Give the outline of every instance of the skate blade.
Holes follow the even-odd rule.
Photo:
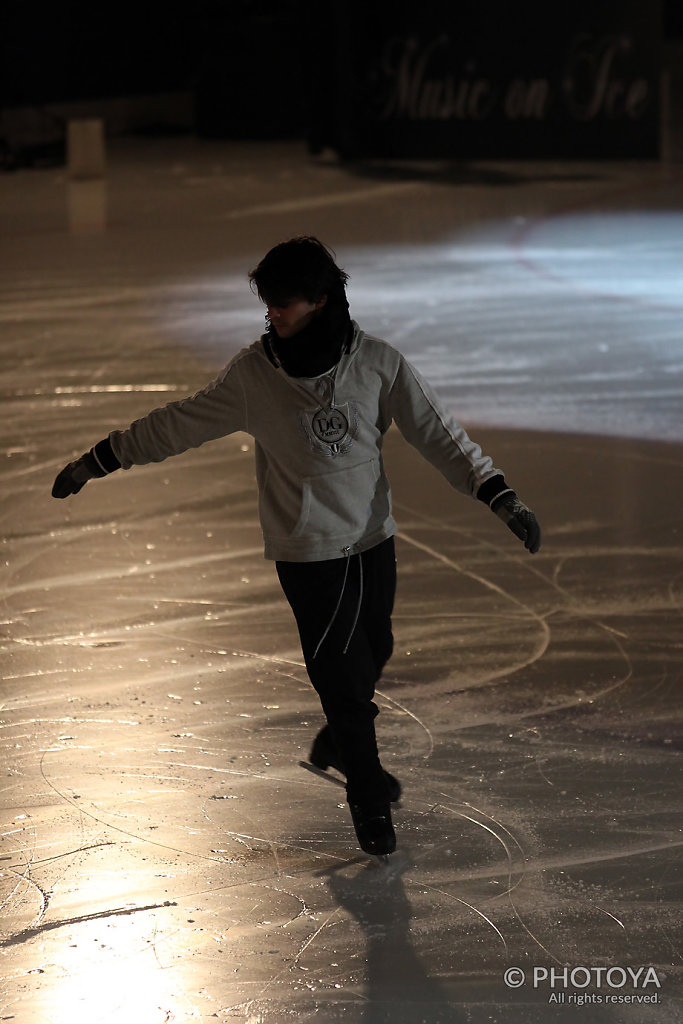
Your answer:
[[[368,855],[369,869],[379,872],[385,877],[387,881],[401,877],[405,871],[415,866],[404,850],[398,849],[391,854],[377,855]]]
[[[327,771],[319,768],[311,763],[301,760],[298,765],[313,774],[345,789],[346,785],[344,780],[334,776]]]

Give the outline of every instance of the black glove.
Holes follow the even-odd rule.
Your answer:
[[[491,507],[494,512],[524,544],[526,549],[535,554],[539,550],[541,541],[541,530],[535,515],[527,506],[522,503],[513,491],[507,491],[497,499],[492,500]]]
[[[71,462],[59,473],[54,482],[51,496],[62,499],[73,494],[77,494],[90,479],[103,477],[107,475],[106,471],[99,465],[92,453],[88,452],[75,461]]]

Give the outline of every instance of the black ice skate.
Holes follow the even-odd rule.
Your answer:
[[[386,856],[396,850],[396,837],[392,822],[390,804],[364,804],[350,803],[349,805],[354,826],[360,847],[366,853],[377,856]]]
[[[310,763],[322,771],[327,771],[331,766],[345,776],[346,773],[334,747],[328,726],[324,726],[317,735],[312,746],[309,757]],[[383,769],[384,776],[387,784],[390,802],[397,802],[401,795],[401,786],[397,778],[390,773]]]

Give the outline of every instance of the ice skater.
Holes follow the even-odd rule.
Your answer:
[[[254,437],[259,511],[266,558],[274,561],[279,580],[296,620],[308,674],[320,698],[327,723],[316,736],[309,758],[319,768],[335,767],[345,775],[349,808],[360,846],[367,853],[386,856],[397,847],[390,806],[400,795],[400,783],[381,766],[375,731],[375,687],[394,647],[391,621],[396,583],[395,524],[382,454],[383,439],[393,421],[405,438],[459,491],[488,505],[533,554],[540,546],[540,530],[535,516],[520,500],[490,460],[446,411],[428,384],[394,347],[362,330],[351,318],[346,293],[347,274],[336,264],[333,252],[313,236],[302,236],[275,245],[248,276],[253,288],[266,307],[266,330],[259,340],[241,350],[209,384],[192,396],[152,411],[126,428],[114,431],[60,472],[51,492],[58,499],[77,493],[91,479],[164,459],[240,430]]]

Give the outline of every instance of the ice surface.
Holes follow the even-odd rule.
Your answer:
[[[0,376],[3,401],[3,785],[1,1019],[26,1024],[154,1024],[203,1021],[447,1024],[594,1020],[632,1024],[681,1020],[680,807],[682,534],[681,181],[675,170],[641,165],[355,166],[316,164],[296,145],[205,144],[179,140],[115,144],[104,192],[108,230],[68,217],[78,199],[59,170],[1,176]],[[262,313],[245,273],[274,241],[311,230],[330,242],[350,275],[353,313],[367,329],[395,341],[420,367],[542,520],[545,545],[533,559],[486,509],[457,495],[393,433],[386,449],[400,529],[395,654],[380,688],[378,729],[385,763],[404,783],[404,798],[394,814],[400,847],[383,867],[357,849],[342,789],[301,769],[321,716],[272,567],[264,558],[256,516],[252,442],[241,434],[170,461],[90,484],[79,496],[59,504],[49,497],[53,477],[69,457],[158,403],[193,391],[261,330]],[[504,972],[519,967],[528,975],[519,989],[505,985]]]

